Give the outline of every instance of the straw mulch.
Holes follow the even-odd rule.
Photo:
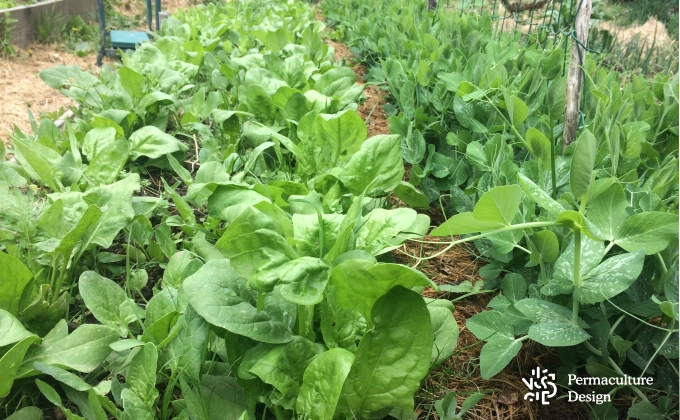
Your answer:
[[[60,113],[66,110],[75,103],[57,91],[46,85],[39,77],[39,73],[43,70],[60,65],[75,66],[98,73],[98,69],[95,65],[96,55],[92,54],[85,57],[79,57],[68,52],[62,51],[62,47],[56,44],[48,45],[36,44],[24,49],[18,49],[18,54],[13,57],[0,57],[0,114],[2,118],[0,122],[0,139],[7,144],[10,140],[10,133],[15,125],[23,131],[31,131],[27,112],[29,108],[38,121],[41,113]],[[128,16],[136,16],[144,13],[144,2],[131,0],[120,2],[114,2],[114,6],[119,13]],[[164,0],[162,9],[171,12],[191,6],[197,2],[190,0]]]

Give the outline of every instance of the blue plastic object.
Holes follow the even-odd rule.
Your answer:
[[[149,37],[146,32],[131,31],[127,31],[111,30],[110,33],[111,44],[112,48],[119,49],[134,49],[136,45],[138,45],[144,42],[148,42],[150,41]]]
[[[118,57],[119,50],[132,50],[142,43],[150,41],[149,35],[145,32],[139,31],[133,31],[107,30],[104,0],[97,0],[98,12],[100,35],[102,40],[97,57],[97,65],[102,66],[104,56],[111,57]],[[154,0],[155,10],[152,4],[152,0],[145,0],[147,12],[147,22],[149,31],[153,31],[153,16],[155,11],[156,25],[156,31],[160,30],[160,20],[161,0]],[[107,48],[109,39],[111,44],[111,48]]]

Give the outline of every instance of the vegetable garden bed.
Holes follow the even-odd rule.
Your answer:
[[[561,387],[567,374],[602,376],[654,374],[655,386],[596,389],[614,395],[614,403],[592,406],[553,401],[563,413],[609,419],[616,409],[636,419],[677,413],[677,96],[677,77],[638,78],[620,89],[618,76],[587,62],[586,118],[577,143],[559,152],[561,84],[557,63],[561,50],[522,49],[511,39],[489,37],[486,18],[442,11],[427,12],[425,4],[324,0],[325,14],[366,67],[350,69],[323,40],[325,26],[307,3],[250,1],[201,5],[165,20],[160,37],[122,56],[122,66],[105,67],[98,77],[77,67],[60,66],[41,72],[41,79],[78,103],[77,113],[61,132],[49,118],[32,122],[32,133],[16,131],[0,162],[0,327],[1,417],[37,420],[54,407],[71,419],[228,419],[499,418],[532,418],[538,409],[526,402],[518,381],[538,365],[553,370]],[[391,99],[384,103],[376,89],[362,105],[362,90],[388,87]],[[389,115],[389,135],[382,124],[371,127],[374,115]],[[360,85],[356,72],[377,83]],[[546,407],[537,416],[559,417]]]

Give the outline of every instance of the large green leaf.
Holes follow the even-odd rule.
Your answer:
[[[376,301],[396,286],[400,286],[410,289],[416,286],[435,286],[424,274],[417,270],[403,265],[395,264],[375,264],[369,261],[361,260],[349,260],[343,262],[333,269],[330,282],[336,289],[338,301],[341,307],[348,309],[357,309],[367,320],[371,318],[371,309]]]
[[[78,285],[80,293],[88,309],[92,312],[93,316],[103,324],[118,329],[121,336],[127,336],[127,325],[136,320],[141,318],[142,311],[133,300],[128,297],[123,289],[113,281],[102,276],[92,271],[86,271],[80,277]]]
[[[356,238],[356,249],[364,250],[373,255],[378,255],[390,250],[393,244],[393,239],[401,233],[407,231],[413,224],[416,221],[417,215],[416,211],[408,208],[399,208],[397,209],[375,209],[369,213],[362,222],[362,226],[357,233]]]
[[[93,183],[101,183],[106,184],[114,181],[126,164],[129,156],[129,147],[127,142],[121,139],[108,144],[99,151],[93,159],[91,159],[87,168],[84,173],[85,177]]]
[[[33,368],[33,362],[41,362],[47,364],[53,364],[62,368],[87,373],[97,368],[111,352],[109,345],[118,340],[118,334],[116,330],[102,325],[88,324],[82,325],[75,330],[71,334],[67,335],[66,323],[63,319],[44,340],[40,345],[33,346],[26,355],[18,371],[18,377],[22,378],[37,375],[38,371]],[[55,338],[47,339],[50,335]]]
[[[4,252],[0,252],[0,267],[3,267],[0,271],[0,309],[7,311],[13,314],[17,314],[19,310],[19,304],[24,289],[33,276],[30,270],[18,259]]]
[[[352,351],[356,350],[356,344],[366,331],[366,320],[362,314],[358,311],[353,309],[344,309],[339,305],[334,286],[327,286],[325,293],[325,299],[320,306],[321,310],[321,323],[320,327],[324,342],[328,348],[335,348],[340,347]]]
[[[100,209],[104,209],[101,215],[94,224],[90,226],[81,238],[81,252],[95,244],[105,248],[109,248],[120,231],[130,223],[135,215],[132,205],[132,194],[140,188],[140,178],[138,174],[130,174],[125,178],[111,185],[100,186],[87,193],[84,197],[86,201],[97,205]]]
[[[156,387],[156,372],[157,368],[158,352],[155,345],[151,343],[147,343],[140,347],[138,352],[134,355],[129,366],[126,377],[126,381],[127,389],[131,390],[134,394],[144,402],[150,410],[158,394]]]
[[[0,309],[0,348],[20,341],[26,338],[34,335],[25,328],[18,319],[13,316],[10,312]]]
[[[166,352],[162,356],[162,362],[168,360],[173,370],[180,372],[181,375],[189,380],[198,381],[204,361],[204,347],[207,341],[210,330],[208,323],[201,317],[197,313],[190,305],[183,315],[178,319],[177,323],[180,329],[176,337],[168,344]]]
[[[92,388],[86,383],[83,379],[76,375],[58,367],[53,365],[50,365],[39,362],[35,362],[33,367],[41,372],[53,377],[56,380],[78,391],[86,391]]]
[[[139,100],[144,94],[144,89],[146,82],[146,78],[141,74],[124,65],[118,71],[118,76],[122,87],[130,96],[134,100]]]
[[[338,409],[356,416],[367,417],[385,408],[397,407],[407,411],[414,409],[413,396],[420,386],[420,382],[428,373],[433,342],[433,333],[429,313],[422,297],[416,293],[401,287],[396,287],[375,302],[372,312],[372,320],[375,327],[363,337],[355,354],[355,361],[345,382]]]
[[[379,135],[370,138],[362,144],[360,150],[354,153],[346,164],[337,171],[337,178],[352,192],[358,195],[365,192],[369,194],[389,192],[399,185],[404,175],[400,145],[400,137],[396,135]]]
[[[597,141],[595,137],[587,128],[578,138],[572,159],[570,171],[570,185],[572,193],[577,199],[581,199],[582,197],[589,189],[595,164],[597,152]]]
[[[5,420],[43,420],[43,413],[41,409],[37,407],[33,406],[29,406],[20,409],[15,412]]]
[[[100,208],[95,205],[90,205],[80,218],[77,223],[58,243],[58,244],[54,250],[54,252],[63,256],[63,258],[69,259],[74,249],[83,236],[93,225],[97,223],[102,215]]]
[[[188,146],[178,140],[174,137],[162,131],[154,126],[146,126],[134,132],[129,139],[129,147],[131,159],[135,160],[141,156],[145,156],[152,159],[158,158],[167,154],[179,151],[187,150]]]
[[[652,255],[665,249],[672,240],[678,236],[678,218],[677,214],[657,212],[644,212],[636,214],[625,220],[618,231],[618,237],[614,240],[619,246],[630,252],[634,252],[641,249],[648,255]]]
[[[325,170],[333,168],[338,164],[358,152],[367,137],[366,125],[356,111],[349,110],[336,114],[320,114],[313,120],[311,138],[303,138],[303,147],[309,148],[315,164],[315,173],[321,173]],[[310,142],[307,147],[306,142]]]
[[[254,297],[247,287],[247,281],[234,272],[228,260],[210,260],[195,273],[186,279],[182,286],[189,302],[199,315],[211,324],[225,329],[233,333],[245,336],[261,342],[270,343],[286,343],[293,339],[293,335],[285,324],[271,315],[266,310],[258,312],[253,304]],[[270,296],[266,299],[274,299]]]
[[[262,344],[254,348],[244,356],[239,372],[245,370],[257,376],[265,382],[273,386],[277,390],[277,394],[271,397],[285,408],[292,409],[295,405],[295,401],[298,395],[303,378],[304,371],[319,352],[318,348],[310,341],[300,336],[296,336],[293,340],[285,344],[274,345]]]
[[[222,252],[229,258],[234,270],[240,275],[248,279],[250,287],[263,292],[270,292],[280,280],[281,276],[286,269],[286,263],[296,259],[297,255],[294,250],[282,236],[276,232],[268,229],[259,229],[225,240],[220,240],[217,245]]]
[[[206,404],[208,419],[240,419],[240,417],[248,408],[245,396],[243,390],[236,382],[236,378],[231,377],[206,374],[201,377],[201,386],[203,401]],[[242,418],[246,420],[248,417]]]
[[[0,359],[0,368],[2,372],[0,376],[0,398],[3,398],[8,395],[16,378],[20,366],[30,346],[40,339],[36,336],[30,336],[21,340],[7,351]]]
[[[305,371],[296,402],[296,411],[309,419],[332,420],[334,416],[336,407],[346,378],[349,373],[355,358],[354,354],[349,351],[339,348],[333,348],[316,357],[309,365]]]
[[[315,257],[326,254],[335,245],[339,232],[339,228],[344,219],[344,215],[334,214],[325,214],[321,215],[323,226],[320,226],[320,221],[317,214],[305,214],[295,213],[292,217],[294,235],[296,243],[296,249],[300,255],[305,256]],[[279,222],[278,226],[282,225]]]
[[[326,262],[320,259],[311,257],[301,257],[287,263],[280,279],[282,286],[280,290],[282,296],[289,301],[301,305],[314,305],[322,301],[323,297],[323,292],[329,279],[331,271],[331,266]]]

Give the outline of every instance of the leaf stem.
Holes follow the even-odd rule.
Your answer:
[[[260,312],[265,309],[264,308],[266,297],[266,293],[260,292],[258,292],[257,299],[257,312]]]
[[[314,310],[314,305],[298,305],[298,335],[309,339],[313,341],[314,333],[312,327],[313,318]]]
[[[51,304],[54,304],[58,299],[61,288],[63,284],[64,278],[65,278],[69,260],[67,256],[64,256],[61,271],[56,283],[53,292],[52,290],[52,295]]]
[[[574,230],[574,255],[573,280],[574,286],[573,305],[572,322],[574,326],[578,326],[579,300],[576,293],[577,289],[581,287],[582,283],[580,271],[581,247],[581,232],[578,228]]]
[[[466,238],[450,242],[448,246],[442,250],[427,257],[420,258],[415,256],[413,257],[422,260],[427,260],[436,258],[445,253],[455,246],[459,244],[476,240],[499,233],[520,229],[544,227],[562,226],[562,223],[558,222],[528,222],[519,224],[507,226],[493,231],[489,231]]]
[[[662,277],[666,274],[667,270],[667,268],[664,260],[660,253],[656,253],[655,255],[655,259],[656,258],[660,268]]]

